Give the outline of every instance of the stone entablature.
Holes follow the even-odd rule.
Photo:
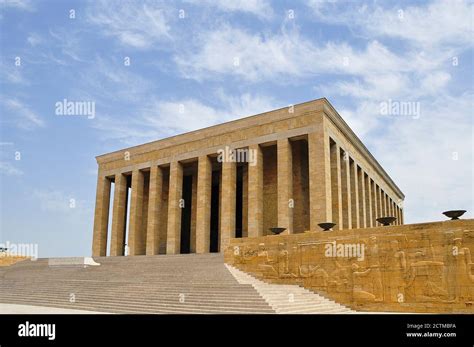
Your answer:
[[[303,135],[316,130],[315,121],[321,121],[323,113],[330,122],[325,124],[331,136],[338,139],[353,155],[357,155],[356,159],[364,164],[367,171],[380,182],[388,181],[385,188],[390,188],[394,196],[404,200],[404,195],[389,176],[328,101],[324,98],[307,102],[205,128],[152,142],[101,155],[96,157],[99,168],[105,175],[120,172],[130,172],[134,165],[144,168],[154,165],[160,165],[167,164],[174,160],[184,160],[197,157],[203,154],[213,154],[223,146],[232,144],[234,148],[240,148],[253,144],[275,141],[279,138],[292,137]],[[124,152],[129,152],[130,160],[124,160]],[[281,132],[289,131],[285,134]]]

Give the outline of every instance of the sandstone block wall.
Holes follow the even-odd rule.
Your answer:
[[[474,219],[384,227],[379,227],[326,232],[309,232],[301,234],[271,236],[243,239],[233,239],[225,252],[225,261],[257,277],[270,282],[298,284],[357,310],[366,311],[468,313],[474,313],[474,264],[471,255],[474,250]]]

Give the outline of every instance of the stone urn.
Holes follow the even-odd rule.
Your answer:
[[[451,211],[447,211],[443,212],[443,214],[452,220],[457,220],[467,211],[465,210],[449,210]]]
[[[324,231],[331,231],[331,230],[336,224],[337,223],[327,222],[322,222],[324,223],[319,223],[318,226],[320,226],[323,230]]]
[[[268,229],[274,234],[277,235],[281,233],[286,230],[286,228],[280,227],[273,227]]]
[[[384,226],[388,226],[396,220],[397,218],[392,216],[389,216],[385,217],[380,217],[375,220],[380,223]]]

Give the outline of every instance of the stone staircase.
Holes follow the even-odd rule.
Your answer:
[[[117,257],[97,257],[93,259],[101,266],[49,266],[48,259],[28,260],[0,269],[0,303],[21,304],[117,313],[193,313],[216,314],[251,313],[275,313],[251,285],[239,284],[226,268],[221,254],[192,255],[182,255]]]
[[[340,314],[355,313],[357,312],[297,285],[272,284],[266,283],[230,265],[226,264],[227,267],[239,283],[252,285],[273,309],[276,313],[285,314]]]
[[[52,266],[48,259],[26,260],[7,267],[0,267],[0,303],[30,305],[113,313],[214,314],[226,314],[301,313],[347,313],[352,311],[344,307],[298,286],[267,284],[225,264],[221,254],[207,254],[201,255],[191,254],[189,255],[170,255],[119,257],[97,257],[93,259],[101,266],[73,265]]]

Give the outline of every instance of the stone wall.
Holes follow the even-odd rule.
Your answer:
[[[268,282],[298,284],[359,311],[422,312],[457,312],[474,313],[474,265],[470,255],[474,250],[474,219],[384,227],[379,227],[328,232],[310,232],[288,235],[274,235],[255,238],[233,239],[225,252],[225,262]]]

